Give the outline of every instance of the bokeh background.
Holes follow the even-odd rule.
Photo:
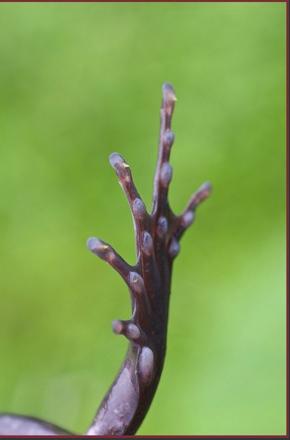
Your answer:
[[[195,224],[185,236],[174,270],[166,365],[157,394],[138,434],[283,434],[285,430],[285,29],[285,4],[200,3],[182,4],[30,4],[0,4],[0,192],[0,352],[0,410],[33,415],[50,420],[76,432],[85,432],[102,398],[118,369],[126,349],[126,341],[113,335],[110,320],[131,316],[127,288],[116,273],[86,250],[86,238],[95,235],[107,240],[132,264],[135,256],[132,222],[127,203],[106,158],[113,150],[122,153],[132,167],[136,183],[149,207],[156,158],[162,83],[168,81],[174,84],[178,98],[173,124],[176,140],[172,154],[174,174],[170,195],[172,207],[179,213],[192,192],[205,180],[211,180],[214,186],[213,196],[199,209]]]

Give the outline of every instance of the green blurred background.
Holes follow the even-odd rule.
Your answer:
[[[132,167],[136,182],[149,206],[156,157],[162,82],[168,81],[174,84],[178,98],[173,127],[177,137],[171,157],[175,175],[170,193],[172,207],[179,213],[192,192],[205,180],[212,180],[214,187],[213,195],[198,211],[196,223],[186,235],[174,271],[166,364],[157,395],[138,434],[283,434],[285,430],[285,66],[285,4],[200,3],[182,4],[0,4],[0,133],[1,141],[0,164],[0,293],[0,410],[33,415],[50,420],[76,432],[85,432],[102,398],[118,369],[126,349],[126,341],[113,335],[110,320],[131,316],[127,288],[116,273],[86,250],[86,237],[96,235],[110,242],[129,262],[134,263],[134,239],[130,212],[107,158],[113,150],[122,153]]]

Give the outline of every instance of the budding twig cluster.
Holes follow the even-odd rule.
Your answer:
[[[114,407],[115,415],[124,409],[116,397],[119,382],[124,380],[124,373],[120,373],[113,387],[106,396],[88,433],[101,434],[133,434],[141,422],[152,399],[161,373],[165,354],[166,336],[171,273],[173,261],[180,251],[180,238],[188,227],[193,223],[197,206],[209,195],[211,188],[209,183],[204,184],[191,197],[182,215],[175,215],[170,208],[168,200],[168,191],[173,175],[172,167],[169,162],[171,150],[175,137],[171,127],[171,122],[176,100],[174,89],[170,84],[164,84],[162,90],[161,120],[158,158],[154,181],[153,204],[151,213],[149,213],[134,183],[130,167],[123,157],[117,153],[110,154],[110,163],[115,171],[130,206],[135,225],[137,260],[135,266],[129,266],[111,246],[94,237],[88,240],[88,248],[119,272],[130,290],[132,301],[132,317],[128,320],[113,320],[113,331],[119,335],[123,335],[130,341],[131,347],[128,352],[123,368],[129,368],[131,380],[136,386],[136,401],[130,407],[137,408],[136,413],[125,423],[123,419],[113,420],[109,409],[110,405]]]

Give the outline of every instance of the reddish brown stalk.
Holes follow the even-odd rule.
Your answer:
[[[135,187],[129,166],[121,156],[115,153],[110,158],[111,164],[115,170],[130,205],[135,224],[137,251],[137,261],[135,267],[130,267],[108,247],[95,238],[89,239],[88,246],[93,252],[105,260],[120,273],[130,289],[132,301],[132,318],[127,321],[114,321],[113,328],[116,333],[124,335],[129,341],[129,347],[126,357],[118,375],[105,397],[87,434],[101,435],[110,434],[119,435],[135,433],[143,420],[153,399],[161,374],[164,362],[166,349],[166,340],[172,264],[179,251],[179,239],[193,221],[196,207],[209,195],[211,185],[205,184],[193,195],[182,216],[175,216],[171,210],[168,201],[168,190],[172,175],[172,168],[168,161],[174,140],[174,135],[171,129],[171,121],[176,100],[175,92],[170,84],[164,84],[161,111],[161,123],[158,159],[154,182],[153,207],[151,215],[147,212],[144,204]]]
[[[132,317],[128,320],[113,321],[113,331],[126,337],[129,342],[128,351],[119,373],[105,396],[86,435],[128,435],[136,433],[148,410],[158,385],[162,371],[166,352],[166,341],[171,278],[173,261],[180,249],[179,242],[184,232],[193,222],[196,208],[210,193],[210,184],[206,183],[192,196],[184,212],[178,216],[173,213],[168,203],[168,190],[172,177],[172,168],[169,162],[170,153],[174,140],[174,135],[171,129],[171,121],[176,100],[175,92],[170,84],[164,84],[162,89],[161,124],[158,159],[154,182],[153,205],[151,214],[149,214],[135,186],[129,165],[119,154],[113,153],[110,157],[110,162],[115,171],[129,203],[134,220],[137,255],[137,261],[134,267],[125,262],[111,246],[96,238],[89,238],[87,247],[96,255],[112,266],[121,276],[129,288],[132,304]],[[12,425],[18,422],[22,430],[10,432],[8,428],[3,430],[3,415],[0,419],[0,434],[18,433],[26,434],[30,419],[31,423],[29,434],[43,432],[44,426],[53,434],[60,433],[60,428],[27,418],[6,415],[6,427],[9,426],[9,416]]]

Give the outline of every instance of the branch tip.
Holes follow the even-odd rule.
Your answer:
[[[125,162],[124,158],[118,153],[114,152],[115,153],[111,153],[109,157],[109,161],[112,167],[115,168],[119,166],[123,166],[123,165]]]
[[[163,99],[164,103],[173,103],[177,101],[176,95],[174,89],[172,85],[168,83],[164,83],[162,87],[162,91]]]
[[[123,322],[119,320],[115,320],[113,321],[112,322],[112,329],[114,333],[118,335],[122,334],[124,327]]]
[[[201,185],[198,189],[191,197],[188,204],[186,209],[185,212],[190,211],[194,211],[197,206],[207,198],[211,194],[212,190],[212,186],[210,182],[205,182],[205,183]]]
[[[94,237],[92,237],[87,240],[87,246],[90,251],[99,256],[102,258],[107,252],[110,248],[110,246],[99,239]]]
[[[197,192],[199,194],[200,200],[201,201],[208,197],[212,192],[212,185],[210,181],[203,183],[199,188]]]
[[[210,182],[206,182],[201,185],[193,196],[192,199],[192,201],[195,205],[196,206],[204,200],[211,194],[212,190],[212,186]]]
[[[109,157],[109,160],[110,164],[114,169],[116,173],[119,178],[123,178],[128,176],[128,173],[130,169],[130,167],[125,160],[120,154],[116,153],[112,153]]]

